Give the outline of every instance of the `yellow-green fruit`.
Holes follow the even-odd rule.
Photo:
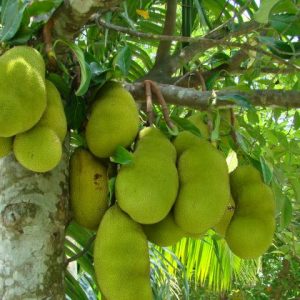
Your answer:
[[[197,112],[188,118],[199,130],[201,134],[201,135],[204,139],[208,139],[210,135],[209,132],[209,130],[207,124],[204,123],[203,118],[203,113],[201,112]]]
[[[63,141],[67,132],[67,122],[61,98],[59,92],[53,83],[47,80],[46,79],[47,102],[47,106],[45,111],[41,119],[38,124],[42,126],[48,127],[54,130],[60,139],[62,141]]]
[[[173,143],[176,149],[177,155],[179,156],[186,150],[196,145],[202,141],[202,140],[204,140],[199,137],[188,131],[181,131],[174,140]]]
[[[13,141],[13,137],[3,138],[5,137],[0,137],[0,158],[1,158],[9,154],[12,150]]]
[[[46,172],[51,170],[57,166],[61,159],[62,153],[62,148],[60,140],[55,132],[51,129],[47,127],[41,127],[37,126],[32,129],[24,133],[19,134],[15,137],[13,145],[13,150],[16,157],[20,164],[26,168],[32,171],[37,172]]]
[[[94,157],[87,151],[83,149],[77,149],[71,157],[70,164],[70,197],[73,216],[76,222],[85,227],[92,230],[96,230],[105,212],[108,208],[108,181],[106,168]]]
[[[24,132],[30,129],[38,122],[46,108],[45,68],[43,60],[38,51],[30,47],[24,46],[19,46],[9,50],[0,57],[0,136],[5,137],[13,136],[19,133]]]
[[[274,217],[257,218],[253,217],[246,217],[238,216],[231,220],[230,225],[227,230],[226,235],[226,241],[233,253],[241,258],[245,259],[252,258],[256,258],[260,256],[268,249],[272,242],[274,232],[275,224]]]
[[[238,196],[239,191],[244,184],[254,183],[261,182],[262,180],[260,172],[254,167],[251,165],[241,165],[243,166],[238,166],[230,175],[230,183],[232,195],[234,199],[235,200]]]
[[[141,225],[134,221],[116,205],[108,209],[101,222],[96,237],[94,251],[94,265],[97,281],[102,292],[107,299],[131,300],[135,299],[148,300],[153,299],[150,283],[150,266],[147,239],[142,229]]]
[[[231,220],[234,213],[235,208],[235,204],[233,199],[231,196],[230,199],[225,210],[225,212],[222,217],[220,221],[214,227],[214,229],[220,236],[225,237],[226,232],[229,224]]]
[[[134,140],[138,132],[139,122],[139,116],[137,108],[133,98],[130,93],[119,85],[115,84],[109,84],[109,88],[105,86],[102,94],[100,89],[97,99],[92,108],[91,114],[86,127],[86,141],[91,152],[97,157],[104,158],[112,156],[118,145],[126,147],[130,145]]]
[[[192,147],[182,153],[178,161],[178,169],[180,184],[179,192],[174,207],[174,215],[175,221],[184,231],[192,234],[204,232],[218,223],[223,215],[230,196],[229,178],[227,165],[224,156],[209,143],[201,138],[201,144]]]
[[[143,225],[143,229],[149,241],[150,241],[162,247],[169,246],[176,244],[179,240],[186,236],[186,233],[179,227],[177,225],[174,220],[173,214],[171,211],[163,220],[155,224],[147,225]]]
[[[159,222],[166,217],[174,203],[176,198],[178,187],[178,176],[175,161],[175,149],[171,142],[156,128],[144,129],[148,134],[141,133],[141,138],[138,142],[137,147],[133,155],[133,159],[130,164],[122,166],[116,178],[116,198],[121,209],[130,215],[132,219],[142,224],[151,224]]]
[[[234,214],[226,232],[225,238],[231,250],[237,255],[242,258],[256,258],[263,254],[269,247],[272,241],[275,228],[275,203],[271,189],[268,186],[261,182],[243,184],[239,191],[238,196],[235,200],[235,206],[236,206]]]

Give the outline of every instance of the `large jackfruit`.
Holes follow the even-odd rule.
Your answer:
[[[137,108],[133,98],[130,93],[117,83],[108,83],[101,89],[95,102],[92,108],[91,114],[86,127],[86,141],[91,152],[97,157],[104,158],[112,156],[118,145],[126,147],[130,145],[134,140],[138,132],[139,122],[139,116]]]
[[[173,214],[171,211],[163,220],[157,223],[149,225],[143,225],[143,229],[149,241],[158,245],[162,247],[169,246],[171,246],[175,244],[187,235],[175,222],[174,219]]]
[[[116,205],[108,209],[103,218],[100,224],[96,237],[94,249],[94,265],[97,281],[101,291],[107,299],[113,299],[131,300],[135,299],[152,300],[153,298],[150,283],[150,266],[147,239],[142,229],[141,225],[134,221]]]
[[[238,167],[232,175],[230,179],[233,180],[232,185],[235,204],[235,209],[234,214],[228,227],[226,233],[225,238],[231,250],[237,255],[242,258],[256,258],[263,254],[269,247],[272,242],[275,229],[275,203],[272,191],[269,187],[262,182],[258,171],[250,166],[245,166],[241,167]]]
[[[8,155],[12,150],[13,141],[13,137],[9,137],[5,138],[6,137],[0,137],[0,158],[1,158]]]
[[[4,53],[0,58],[0,136],[5,137],[13,136],[19,133],[24,132],[30,129],[38,122],[46,108],[45,67],[43,59],[37,50],[26,46],[19,46],[11,49]]]
[[[201,138],[194,139],[194,147],[190,136],[186,134],[188,148],[184,147],[184,139],[182,138],[180,142],[180,151],[184,150],[177,161],[180,184],[180,189],[174,207],[174,214],[175,222],[186,232],[193,234],[199,234],[205,232],[219,222],[223,215],[230,196],[230,192],[228,170],[225,158],[219,151],[208,142]],[[178,141],[175,140],[175,144],[178,150]]]
[[[174,147],[170,141],[157,128],[146,128],[141,131],[137,147],[133,155],[133,160],[130,164],[122,166],[116,178],[116,198],[121,209],[130,215],[131,218],[142,224],[151,224],[159,222],[166,217],[174,203],[176,198],[178,187],[178,176],[175,162],[176,158],[176,152]]]
[[[106,168],[95,158],[87,151],[83,149],[76,149],[72,155],[70,161],[70,198],[73,215],[76,222],[85,227],[92,230],[96,230],[104,214],[108,207],[108,181]]]
[[[62,141],[63,141],[67,132],[67,122],[62,101],[59,92],[53,83],[47,80],[46,79],[47,102],[47,107],[41,119],[38,124],[41,126],[45,126],[50,128],[54,130],[60,139]]]
[[[21,165],[30,170],[36,172],[46,172],[51,170],[57,166],[61,159],[62,153],[62,147],[61,142],[56,133],[51,129],[47,127],[39,126],[35,126],[35,127],[23,133],[17,135],[14,140],[13,146],[13,150],[16,158]]]

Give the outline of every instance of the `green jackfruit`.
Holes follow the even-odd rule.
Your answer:
[[[47,106],[45,111],[41,119],[38,124],[42,126],[48,127],[55,131],[61,141],[63,141],[67,132],[67,122],[61,98],[59,92],[53,83],[47,80],[46,79],[47,102]]]
[[[133,98],[130,93],[121,86],[115,83],[110,83],[103,88],[103,93],[101,89],[98,96],[92,108],[91,114],[86,127],[86,141],[91,152],[97,157],[104,158],[112,156],[118,145],[126,147],[130,145],[134,140],[138,132],[139,122],[139,116],[137,108]]]
[[[210,228],[217,224],[221,219],[224,212],[230,196],[228,169],[224,156],[214,147],[208,142],[203,139],[199,138],[200,142],[186,150],[181,154],[178,160],[178,169],[180,184],[180,189],[174,207],[174,215],[175,221],[186,233],[195,234],[205,232]]]
[[[12,150],[13,141],[13,137],[3,138],[5,137],[0,137],[0,158],[1,158],[9,154]]]
[[[176,198],[178,187],[178,176],[176,166],[176,152],[171,142],[156,128],[142,129],[141,137],[137,144],[137,148],[133,154],[133,159],[130,164],[122,166],[116,178],[116,198],[121,209],[130,215],[131,218],[142,224],[151,224],[159,222],[166,217],[174,203]]]
[[[234,214],[228,227],[226,233],[225,238],[231,250],[237,255],[242,258],[256,258],[263,254],[269,247],[272,242],[275,229],[275,203],[272,191],[269,187],[262,182],[249,182],[241,186],[235,200],[235,209]]]
[[[262,179],[259,171],[251,165],[241,165],[243,166],[238,166],[230,175],[230,183],[232,195],[234,199],[234,200],[238,198],[238,194],[241,187],[245,184],[261,182]]]
[[[141,225],[135,222],[116,205],[108,209],[103,218],[100,224],[96,237],[94,249],[94,265],[97,281],[102,292],[107,299],[112,299],[132,300],[134,299],[153,300],[152,292],[150,284],[150,266],[147,239],[142,229]]]
[[[95,158],[87,151],[83,149],[76,149],[76,151],[72,154],[70,162],[70,196],[71,206],[74,218],[77,223],[91,230],[96,230],[105,212],[108,208],[108,181],[106,168]]]
[[[6,52],[0,58],[0,136],[5,137],[13,136],[19,133],[24,132],[30,129],[38,122],[46,108],[45,67],[43,60],[38,51],[30,47],[24,46],[19,46],[11,49]]]
[[[204,123],[203,118],[203,113],[201,112],[197,112],[189,117],[188,120],[192,122],[199,130],[201,134],[201,136],[205,139],[209,139],[210,135],[209,130],[207,124]]]
[[[213,227],[214,229],[220,236],[225,237],[226,232],[229,224],[231,220],[234,213],[235,208],[235,204],[233,199],[231,196],[227,206],[224,214],[219,222]]]
[[[51,170],[58,165],[61,159],[62,153],[62,148],[61,143],[56,133],[51,129],[47,127],[35,126],[33,129],[17,135],[14,140],[13,147],[14,154],[21,165],[30,170],[36,172],[46,172]]]
[[[143,225],[143,229],[149,241],[158,245],[162,247],[174,245],[184,237],[186,236],[186,233],[178,226],[177,225],[174,220],[173,214],[171,211],[163,220],[155,224],[147,225]]]
[[[177,155],[178,157],[186,150],[197,144],[201,143],[202,139],[192,133],[188,131],[183,131],[179,133],[174,140],[173,143],[176,149]]]

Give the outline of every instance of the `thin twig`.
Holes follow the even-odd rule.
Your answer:
[[[83,250],[79,252],[75,255],[66,260],[65,266],[67,267],[69,263],[76,260],[81,257],[85,254],[87,253],[94,241],[96,237],[96,235],[93,235],[87,242]]]
[[[202,89],[203,92],[207,91],[207,89],[204,77],[203,78],[202,72],[196,72],[197,77],[199,78]]]
[[[148,118],[148,122],[150,126],[152,126],[154,122],[153,104],[152,99],[151,82],[152,81],[146,80],[144,82],[145,87],[146,101],[146,110]]]
[[[236,146],[238,144],[237,139],[237,137],[235,129],[236,118],[235,117],[234,111],[231,107],[230,110],[230,116],[231,130],[230,132],[233,140]]]
[[[163,115],[165,120],[167,124],[171,129],[175,128],[175,126],[171,120],[170,118],[169,111],[168,107],[164,98],[162,94],[158,85],[153,81],[148,81],[151,82],[152,89],[153,91],[156,95],[158,101],[161,106]]]

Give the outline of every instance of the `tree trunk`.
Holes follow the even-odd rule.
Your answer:
[[[41,174],[28,171],[16,162],[12,154],[0,160],[0,300],[30,300],[49,299],[54,300],[65,299],[64,284],[64,250],[63,252],[65,226],[67,218],[68,189],[67,178],[67,157],[65,156],[60,165],[50,172]]]

